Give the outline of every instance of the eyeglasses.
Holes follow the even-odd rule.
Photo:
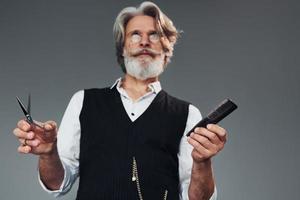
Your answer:
[[[137,43],[141,42],[142,38],[142,35],[139,33],[135,32],[130,35],[130,39],[132,43]],[[154,32],[154,33],[149,34],[149,40],[151,43],[155,43],[154,44],[159,42],[160,41],[160,37],[158,33]]]

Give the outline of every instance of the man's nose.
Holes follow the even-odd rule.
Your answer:
[[[140,46],[143,47],[149,47],[150,45],[150,43],[148,35],[144,35],[144,37],[143,35],[140,42]]]

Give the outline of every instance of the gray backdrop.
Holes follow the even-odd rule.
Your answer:
[[[298,171],[300,164],[297,145],[300,138],[298,129],[299,121],[299,63],[299,2],[291,0],[253,0],[243,1],[239,0],[219,1],[214,0],[190,1],[169,1],[155,1],[171,17],[178,28],[184,31],[175,49],[175,55],[161,79],[163,88],[173,95],[191,102],[201,110],[203,115],[207,113],[226,97],[230,97],[239,104],[239,109],[221,123],[229,132],[229,139],[224,150],[214,158],[214,168],[220,199],[226,200],[239,199],[267,199],[271,200],[300,199],[299,180],[300,176]],[[115,18],[122,7],[136,5],[141,1],[88,1],[46,0],[26,1],[0,0],[0,90],[1,94],[0,115],[0,157],[0,199],[7,200],[25,199],[27,200],[54,199],[41,189],[37,180],[37,157],[30,155],[25,156],[17,153],[18,142],[12,133],[16,123],[23,116],[15,99],[16,94],[26,101],[28,92],[32,93],[32,112],[35,119],[43,121],[50,119],[60,122],[68,102],[73,93],[83,88],[110,86],[122,74],[116,62],[112,34],[112,26]],[[77,185],[63,199],[75,199]]]

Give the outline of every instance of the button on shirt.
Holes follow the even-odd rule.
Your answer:
[[[56,197],[59,197],[69,191],[79,174],[80,133],[81,135],[79,116],[82,108],[84,95],[84,91],[82,90],[74,94],[70,101],[62,119],[58,133],[58,138],[57,142],[58,152],[65,172],[64,175],[64,179],[59,190],[48,190],[39,177],[39,180],[41,185],[45,191],[52,194]],[[179,165],[180,197],[181,200],[188,200],[188,189],[190,180],[192,165],[192,159],[191,154],[193,147],[187,142],[186,133],[198,123],[202,118],[199,110],[194,105],[189,105],[189,110],[185,130],[182,136],[179,149],[178,158]],[[161,86],[159,80],[148,85],[149,92],[144,95],[137,100],[133,101],[122,87],[122,79],[120,78],[116,80],[111,89],[116,85],[124,107],[128,115],[132,122],[141,116],[161,90]],[[216,200],[217,194],[216,187],[210,200]]]

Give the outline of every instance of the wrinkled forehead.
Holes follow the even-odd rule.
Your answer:
[[[135,31],[146,32],[157,31],[156,28],[155,20],[153,17],[145,15],[137,15],[139,16],[135,16],[129,20],[126,26],[125,30],[126,34],[131,33],[129,32]]]

